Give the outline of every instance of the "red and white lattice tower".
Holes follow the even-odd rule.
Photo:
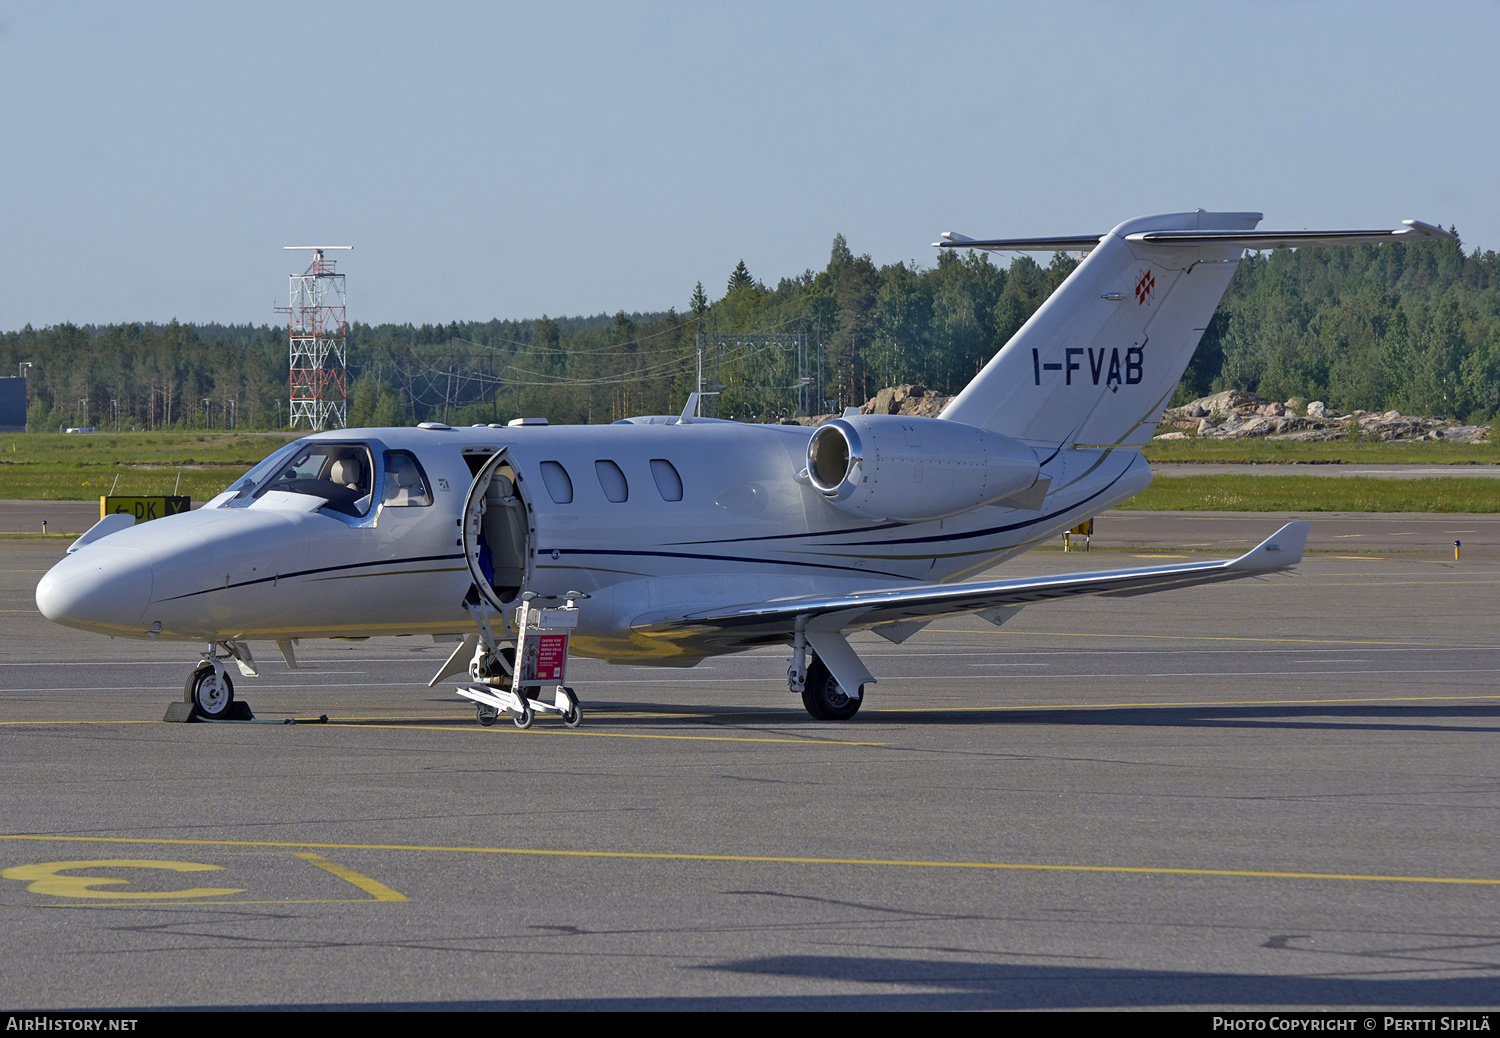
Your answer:
[[[325,251],[350,250],[353,246],[287,246],[287,250],[314,251],[314,258],[304,274],[290,276],[289,334],[290,388],[290,426],[295,429],[304,422],[314,431],[345,426],[347,418],[348,377],[346,359],[347,336],[345,275],[336,273],[334,261],[325,259]]]

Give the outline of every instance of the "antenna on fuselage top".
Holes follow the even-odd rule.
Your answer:
[[[702,397],[720,395],[719,391],[705,392],[695,392],[689,393],[684,409],[679,418],[678,424],[690,424],[693,417],[701,417],[698,413],[698,405]]]

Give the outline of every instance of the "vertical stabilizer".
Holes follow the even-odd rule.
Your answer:
[[[1002,433],[1040,447],[1140,444],[1148,441],[1225,290],[1246,245],[1234,237],[1256,227],[1261,214],[1192,212],[1141,218],[1125,222],[1100,238],[1090,254],[943,412],[942,418]],[[1227,232],[1217,240],[1144,241],[1151,232],[1216,232]]]

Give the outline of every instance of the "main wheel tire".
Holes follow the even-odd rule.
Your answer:
[[[233,684],[226,672],[222,673],[215,668],[206,664],[196,668],[188,680],[186,691],[197,715],[208,720],[226,719],[231,713],[234,702]]]
[[[809,663],[802,698],[806,709],[814,719],[825,721],[844,721],[856,716],[862,702],[862,695],[858,698],[849,697],[838,685],[832,674],[821,660],[815,659]]]

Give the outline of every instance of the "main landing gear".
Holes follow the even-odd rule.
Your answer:
[[[852,719],[858,711],[863,700],[863,687],[858,697],[851,697],[841,688],[825,664],[815,656],[809,661],[801,695],[804,706],[814,719],[824,721],[842,721]]]

